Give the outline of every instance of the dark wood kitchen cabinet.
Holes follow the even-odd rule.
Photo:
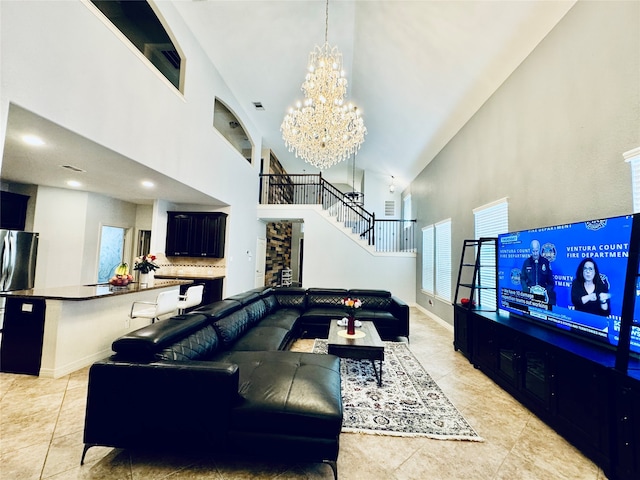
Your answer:
[[[168,218],[166,244],[166,256],[206,257],[217,258],[224,258],[226,223],[227,214],[216,212],[168,212]]]

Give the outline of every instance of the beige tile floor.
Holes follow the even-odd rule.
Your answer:
[[[453,479],[554,479],[598,480],[606,478],[600,469],[476,369],[452,347],[452,329],[412,307],[411,312],[411,349],[434,379],[485,441],[481,443],[355,434],[342,434],[338,467],[341,480],[380,479],[448,480]],[[84,467],[79,465],[82,449],[82,434],[87,385],[87,368],[56,380],[20,375],[0,374],[0,478],[4,480],[40,479],[120,479],[124,480],[175,479],[332,479],[330,467],[320,464],[275,464],[180,456],[170,456],[100,447],[89,449]],[[311,341],[301,341],[294,346],[297,350],[311,348]]]

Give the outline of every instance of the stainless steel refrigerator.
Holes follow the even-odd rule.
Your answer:
[[[33,288],[34,284],[37,251],[39,234],[37,233],[9,230],[0,230],[0,291],[4,292],[16,290],[20,290]]]
[[[4,292],[34,288],[34,283],[37,250],[39,237],[37,233],[0,229],[0,292]],[[3,329],[6,297],[0,297],[0,333]]]
[[[32,319],[28,316],[23,319],[20,312],[8,313],[11,309],[8,304],[5,313],[6,297],[0,297],[0,371],[18,373],[38,374],[42,347],[41,339],[43,327],[41,319]],[[6,292],[33,288],[34,284],[37,250],[39,237],[37,233],[0,229],[0,292]]]

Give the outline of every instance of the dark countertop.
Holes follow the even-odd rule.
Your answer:
[[[139,283],[131,283],[125,287],[114,288],[107,284],[101,284],[30,289],[7,292],[1,292],[0,297],[15,298],[37,298],[57,300],[61,300],[80,301],[141,292],[148,290],[152,290],[174,286],[178,286],[192,283],[192,280],[185,279],[183,280],[168,280],[156,278],[153,286],[149,286],[141,287]]]
[[[212,280],[221,279],[225,278],[225,275],[190,275],[186,274],[170,275],[164,275],[166,274],[160,275],[156,274],[155,277],[157,279],[172,279],[195,280]]]

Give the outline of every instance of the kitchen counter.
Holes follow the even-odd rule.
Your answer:
[[[70,286],[46,288],[39,288],[7,292],[0,293],[0,296],[22,298],[38,298],[56,300],[63,300],[78,301],[110,297],[113,296],[129,294],[175,286],[187,285],[194,282],[190,279],[176,279],[176,277],[169,277],[172,279],[158,279],[161,277],[156,277],[153,286],[143,286],[139,283],[131,283],[125,287],[113,287],[108,284],[100,284],[76,286]]]
[[[150,324],[152,320],[145,318],[129,318],[133,302],[144,302],[155,303],[158,293],[175,290],[178,294],[180,289],[191,284],[192,280],[174,280],[155,279],[153,286],[142,287],[139,283],[133,283],[123,288],[112,288],[107,284],[33,289],[1,293],[7,299],[0,351],[0,371],[36,375],[51,378],[58,378],[85,367],[112,354],[111,345],[113,341],[129,332]]]

